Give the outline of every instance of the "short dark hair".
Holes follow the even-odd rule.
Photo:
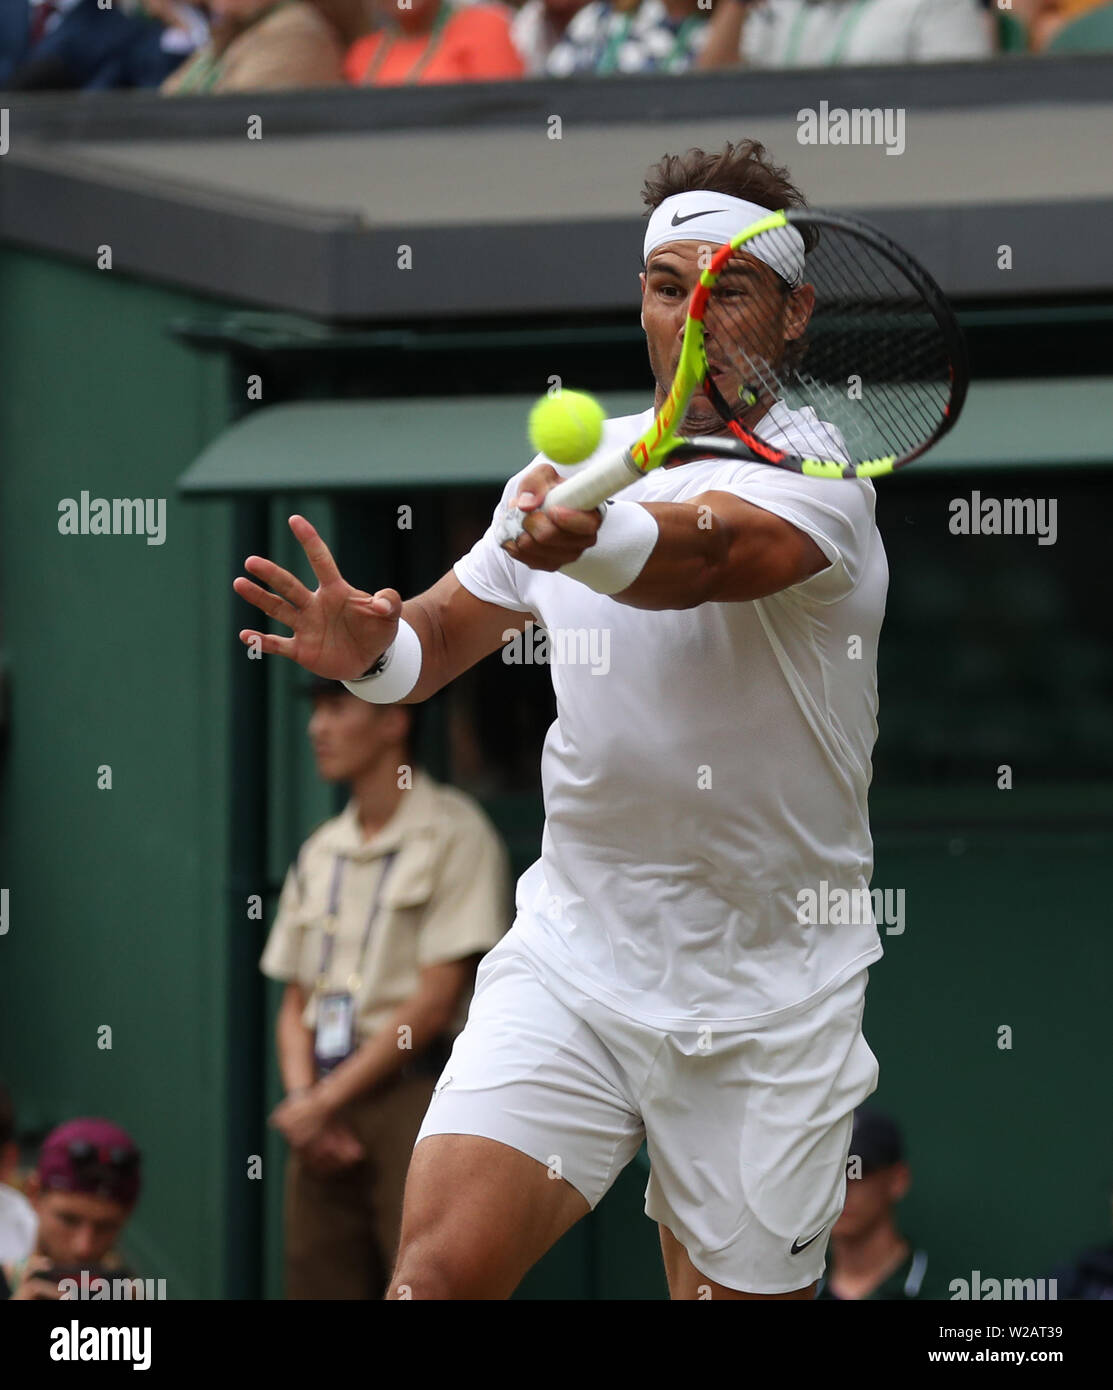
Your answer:
[[[0,1147],[7,1145],[15,1138],[15,1114],[13,1101],[10,1091],[4,1083],[0,1080]]]
[[[315,678],[302,687],[303,693],[312,699],[323,698],[332,698],[353,695],[341,681],[321,678]],[[420,741],[420,733],[423,722],[423,707],[426,702],[404,705],[409,715],[409,725],[405,740],[408,755],[415,758]]]
[[[786,167],[775,164],[759,140],[742,140],[736,143],[727,142],[719,152],[712,154],[693,146],[683,155],[666,155],[647,171],[642,193],[648,216],[667,198],[683,192],[705,191],[737,197],[774,211],[806,208],[808,204],[803,194],[793,182]],[[809,341],[805,336],[785,345],[781,361],[784,371],[795,372],[808,351]],[[811,224],[800,228],[805,254],[814,250],[819,240],[818,230]],[[778,273],[775,281],[784,295],[790,294],[794,288]]]
[[[647,171],[642,192],[648,215],[667,198],[683,192],[698,191],[716,192],[753,202],[772,211],[806,208],[808,204],[803,194],[791,180],[788,168],[773,163],[762,144],[755,140],[742,140],[736,143],[727,142],[721,151],[712,153],[693,147],[682,155],[667,154]],[[814,229],[804,228],[805,251],[811,251],[815,241]]]

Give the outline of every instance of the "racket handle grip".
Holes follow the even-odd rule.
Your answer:
[[[645,475],[634,463],[631,453],[627,450],[621,454],[602,459],[572,477],[565,479],[546,494],[541,510],[554,503],[582,510],[593,510],[615,493]],[[514,507],[507,507],[494,524],[495,537],[499,545],[516,538],[523,532],[526,513]]]
[[[612,495],[645,475],[635,464],[629,450],[624,450],[621,454],[600,460],[583,471],[563,480],[546,494],[541,510],[552,504],[583,510],[593,510]]]

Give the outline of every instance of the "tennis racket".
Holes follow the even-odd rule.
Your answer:
[[[894,472],[919,457],[956,424],[966,396],[969,366],[960,327],[940,288],[924,268],[896,243],[868,224],[840,215],[804,210],[773,213],[744,228],[712,256],[690,298],[681,349],[671,388],[649,428],[622,453],[602,459],[550,489],[543,502],[590,510],[663,463],[707,457],[738,458],[825,479],[872,478]],[[686,431],[686,412],[698,388],[714,408],[698,422],[705,435]],[[788,265],[805,250],[803,283],[795,288],[770,267]],[[521,533],[524,514],[510,507],[500,529],[505,540]]]

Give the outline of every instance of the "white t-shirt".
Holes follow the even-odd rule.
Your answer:
[[[11,1264],[26,1259],[34,1249],[37,1234],[38,1218],[30,1201],[20,1191],[0,1182],[0,1264]]]
[[[741,56],[748,65],[764,68],[983,59],[993,56],[991,21],[976,0],[820,0],[765,0],[746,15],[741,36]]]
[[[547,735],[541,760],[546,819],[541,857],[518,880],[513,937],[571,984],[628,1016],[660,1029],[750,1020],[805,1007],[880,956],[882,946],[870,913],[852,912],[859,925],[808,925],[800,893],[863,892],[873,868],[866,800],[876,726],[876,652],[889,576],[869,482],[814,480],[756,463],[711,459],[656,470],[621,492],[622,501],[681,502],[710,490],[728,491],[793,523],[815,540],[832,564],[800,584],[762,600],[703,604],[687,610],[649,611],[623,605],[565,575],[531,570],[499,548],[490,529],[453,568],[461,584],[481,600],[534,615],[548,628],[558,716]],[[651,412],[607,421],[599,454],[624,449],[649,425]],[[779,409],[787,432],[808,434],[809,413]],[[523,470],[508,482],[498,510],[514,495]]]

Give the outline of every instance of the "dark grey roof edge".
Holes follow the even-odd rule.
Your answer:
[[[330,306],[344,300],[344,288],[334,282],[336,236],[363,224],[356,214],[330,214],[273,206],[269,202],[168,185],[128,172],[106,180],[100,167],[92,177],[64,159],[37,162],[7,156],[0,186],[0,239],[68,256],[93,267],[102,244],[112,248],[112,271],[152,279],[168,285],[263,308],[282,309],[317,317],[330,317]]]
[[[833,106],[900,107],[907,109],[972,109],[1023,104],[1109,102],[1113,93],[1113,54],[1003,58],[990,61],[840,68],[735,71],[670,76],[626,75],[607,78],[529,79],[504,83],[439,84],[412,88],[329,88],[295,92],[169,98],[153,92],[3,94],[15,142],[24,136],[57,141],[194,139],[220,134],[242,134],[249,115],[260,115],[267,130],[276,133],[354,132],[482,125],[499,126],[543,125],[550,114],[560,114],[565,123],[598,124],[672,120],[787,116],[824,98]]]
[[[190,190],[129,172],[82,168],[60,150],[6,156],[0,187],[0,238],[94,263],[98,245],[113,246],[113,269],[259,308],[293,312],[336,323],[418,321],[441,317],[626,310],[636,303],[637,260],[631,249],[629,217],[491,225],[431,226],[408,232],[415,263],[406,276],[395,274],[398,230],[367,227],[355,213],[319,213],[211,191]],[[1113,275],[1103,235],[1079,235],[1064,254],[1061,206],[1030,203],[867,209],[864,215],[919,257],[952,298],[1002,298],[1113,290]],[[1113,223],[1113,199],[1074,200],[1069,207],[1074,226],[1101,228]],[[1013,247],[1014,270],[996,270],[996,248],[1005,241]],[[444,264],[467,255],[468,276],[444,276]]]
[[[45,178],[64,184],[75,194],[94,188],[106,196],[121,194],[176,203],[216,214],[247,216],[295,225],[305,230],[328,231],[363,227],[363,214],[355,209],[330,208],[319,210],[282,200],[225,189],[208,183],[196,183],[177,175],[171,180],[131,166],[118,166],[102,161],[92,164],[84,151],[36,140],[24,140],[16,151],[11,151],[3,163],[4,178],[0,180],[0,208],[6,202],[17,203],[14,194],[4,195],[9,178],[14,185],[31,170]],[[0,214],[0,234],[4,223]]]
[[[407,235],[415,262],[407,277],[381,275],[381,267],[394,252],[395,230],[336,233],[338,265],[334,283],[348,288],[325,316],[337,322],[425,318],[452,315],[559,313],[588,308],[604,313],[632,309],[637,303],[638,250],[631,242],[631,218],[588,220],[572,218],[568,221],[483,227],[429,227]],[[878,226],[924,263],[951,299],[999,299],[1113,291],[1113,267],[1104,236],[1081,234],[1064,249],[1061,206],[1027,203],[905,208],[837,209]],[[1077,227],[1101,228],[1113,224],[1113,198],[1071,201],[1071,219]],[[443,276],[443,265],[466,255],[469,270],[467,277]],[[1013,248],[1013,269],[997,270],[997,247],[1005,242]],[[426,266],[432,276],[425,289],[421,283]]]

